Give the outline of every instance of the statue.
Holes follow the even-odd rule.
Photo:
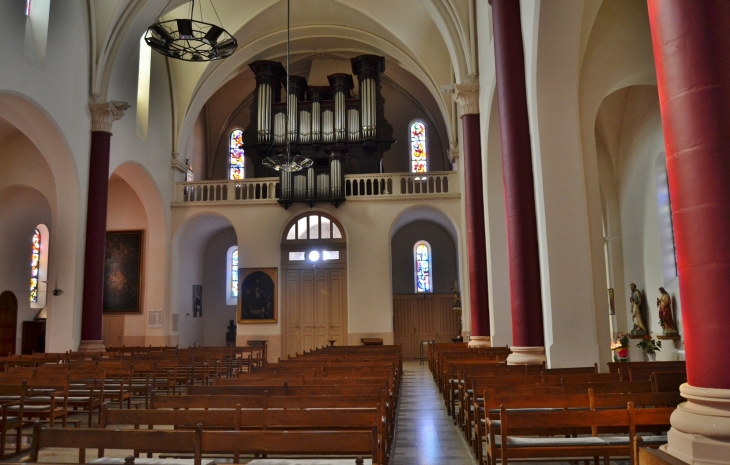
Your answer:
[[[662,327],[664,336],[674,336],[678,335],[677,327],[673,317],[671,302],[671,298],[664,288],[660,286],[659,290],[661,295],[657,300],[657,305],[659,308],[659,314],[660,324]]]
[[[461,303],[460,294],[458,286],[458,282],[456,279],[452,284],[451,291],[452,289],[453,299],[453,308],[461,308]]]
[[[237,327],[233,320],[231,320],[227,328],[226,339],[226,347],[234,347],[236,344],[236,339]]]
[[[632,336],[642,336],[647,334],[647,329],[643,317],[641,309],[642,301],[642,297],[641,292],[637,289],[635,284],[631,282],[630,286],[631,294],[630,298],[632,319],[634,324],[633,328],[630,332]]]

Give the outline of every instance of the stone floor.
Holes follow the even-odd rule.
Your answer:
[[[444,404],[427,366],[420,365],[418,361],[404,361],[404,371],[396,422],[396,430],[390,465],[475,465],[476,463],[463,436],[448,415]]]

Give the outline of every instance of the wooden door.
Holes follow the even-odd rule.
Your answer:
[[[124,315],[112,315],[110,316],[103,316],[103,339],[105,347],[118,347],[123,345],[124,329]]]
[[[3,356],[16,353],[17,316],[18,304],[17,299],[12,291],[5,291],[0,296],[0,355]]]
[[[393,312],[394,342],[402,345],[402,353],[404,358],[418,358],[420,353],[420,346],[423,341],[434,341],[438,343],[449,342],[458,335],[459,327],[459,315],[452,307],[452,294],[406,294],[394,296]]]
[[[281,310],[286,313],[284,320],[286,326],[284,330],[286,353],[282,353],[282,356],[291,356],[300,351],[302,341],[301,298],[301,270],[287,270],[285,273],[283,300],[284,304]]]
[[[283,337],[286,344],[285,351],[286,357],[328,345],[328,340],[336,340],[335,344],[345,341],[346,282],[345,269],[291,269],[285,271],[284,296],[285,305],[283,309],[284,331]]]
[[[346,310],[346,278],[344,269],[333,269],[328,270],[329,278],[329,295],[330,303],[328,308],[329,314],[328,320],[329,324],[327,340],[335,340],[336,345],[346,344],[346,328],[344,324],[344,313]]]

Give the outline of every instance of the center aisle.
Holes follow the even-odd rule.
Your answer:
[[[411,360],[402,362],[404,370],[396,421],[396,431],[390,465],[477,465],[462,435],[447,413],[445,406],[427,366]]]

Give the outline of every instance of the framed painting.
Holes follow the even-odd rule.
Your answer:
[[[609,314],[610,315],[615,315],[615,306],[614,293],[614,289],[612,288],[607,289],[608,294]]]
[[[278,318],[277,299],[278,287],[277,274],[278,268],[257,268],[253,269],[241,268],[239,274],[238,323],[276,323]]]
[[[103,312],[107,314],[124,313],[141,313],[143,247],[144,231],[138,231],[107,231],[106,236],[103,301]]]

